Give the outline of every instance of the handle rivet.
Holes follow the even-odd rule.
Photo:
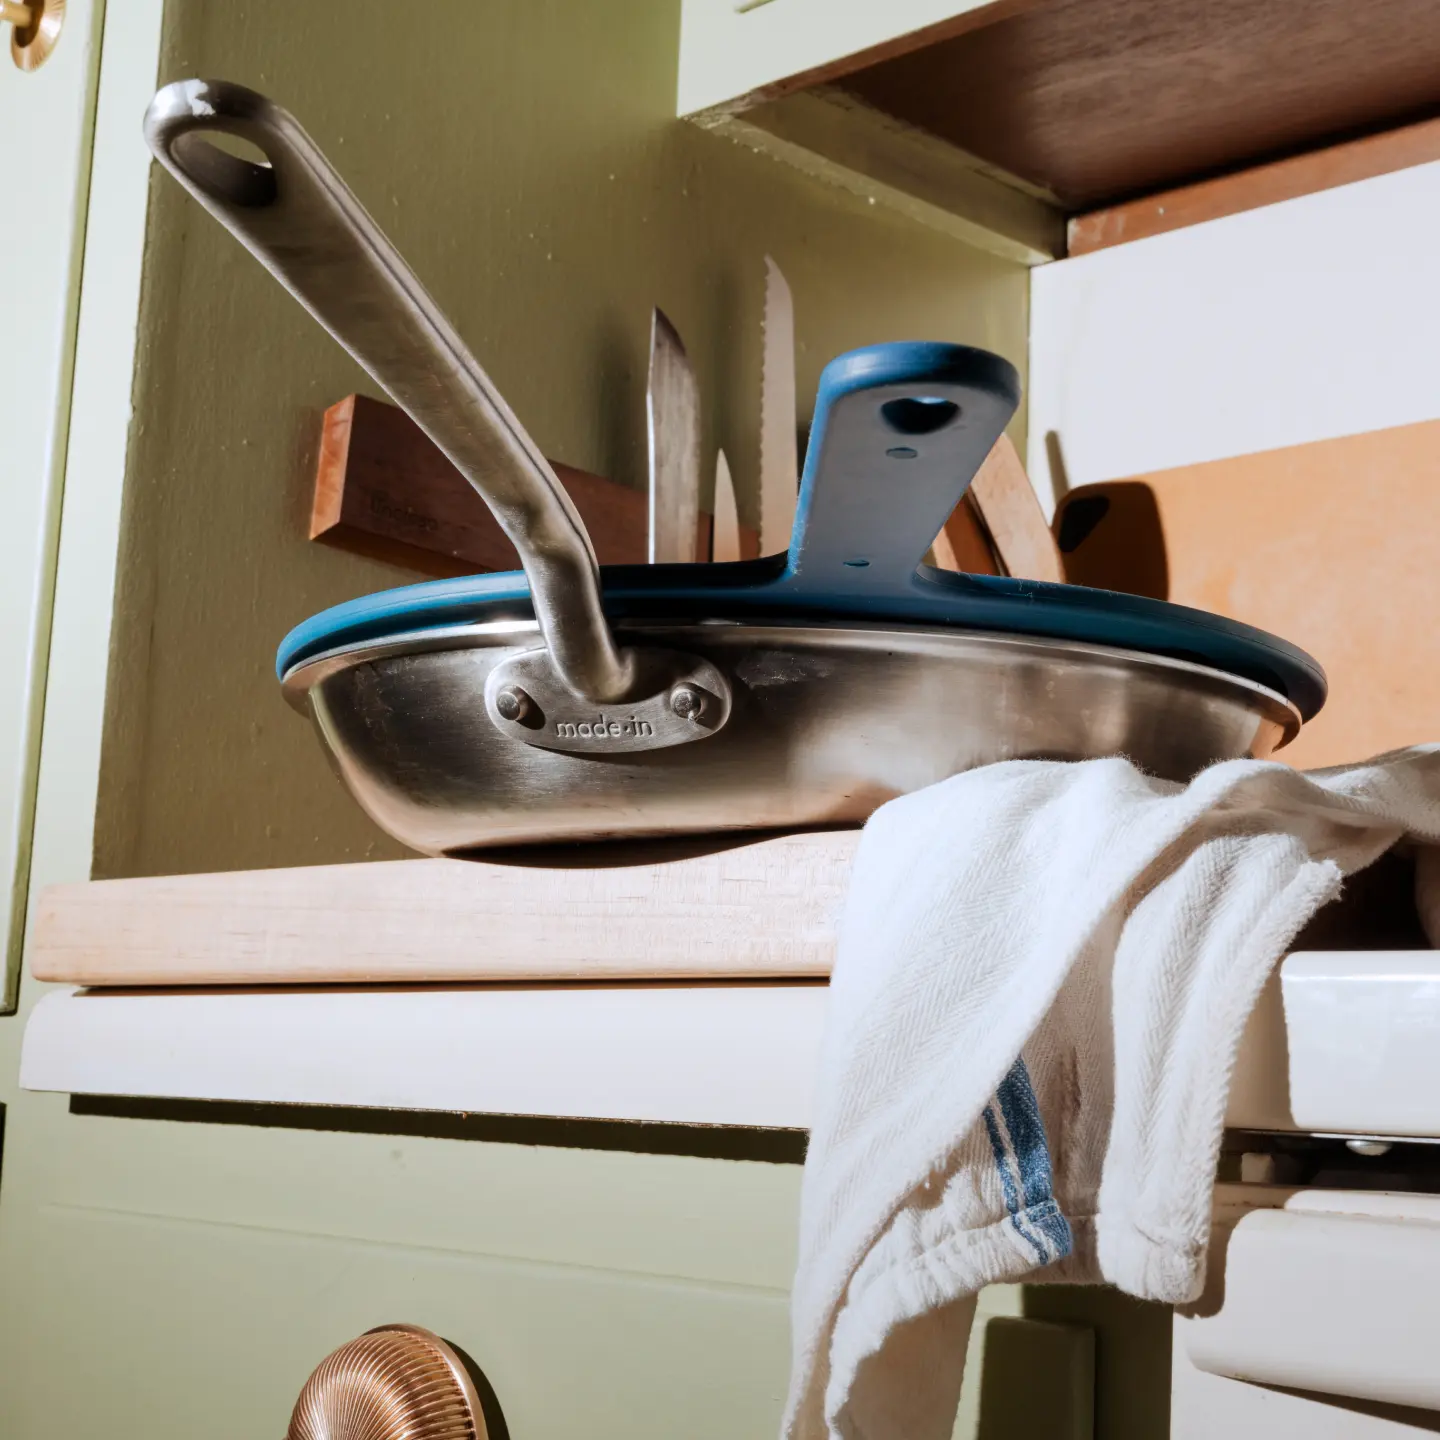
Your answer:
[[[704,709],[704,696],[696,687],[686,684],[679,684],[671,691],[670,704],[673,713],[680,718],[693,721],[699,719]]]
[[[533,702],[528,694],[518,687],[507,687],[496,694],[494,703],[496,710],[503,720],[520,723],[529,715],[533,707]]]

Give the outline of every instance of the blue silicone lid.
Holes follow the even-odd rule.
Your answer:
[[[1143,597],[1052,583],[942,571],[919,563],[1020,402],[1019,378],[1007,361],[981,350],[937,342],[869,346],[834,359],[822,375],[789,554],[735,563],[601,567],[605,612],[615,620],[836,620],[940,626],[1078,641],[1192,661],[1259,683],[1286,697],[1309,720],[1325,702],[1326,680],[1319,662],[1288,642],[1231,619]],[[523,571],[417,584],[374,594],[325,610],[290,631],[278,649],[278,675],[332,649],[426,629],[534,616]]]

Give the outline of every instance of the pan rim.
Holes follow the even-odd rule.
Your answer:
[[[668,621],[650,618],[616,624],[617,640],[666,637],[683,647],[685,635],[726,633],[742,644],[747,635],[771,638],[858,636],[860,648],[873,648],[887,637],[914,642],[921,639],[947,647],[1047,654],[1068,659],[1136,668],[1153,673],[1171,674],[1250,694],[1269,708],[1283,733],[1275,751],[1291,743],[1305,724],[1300,708],[1285,695],[1253,679],[1192,660],[1093,642],[938,625],[840,620],[777,621],[724,619]],[[287,669],[281,678],[283,697],[296,711],[307,713],[309,689],[336,673],[366,663],[404,655],[487,648],[536,648],[543,643],[535,620],[517,618],[442,626],[427,626],[382,638],[354,641],[304,658]]]
[[[1291,643],[1241,621],[1149,598],[1060,584],[937,571],[922,566],[901,591],[798,605],[775,585],[784,557],[709,565],[602,566],[607,617],[612,626],[646,623],[700,623],[713,617],[752,623],[830,623],[953,628],[1022,636],[1034,635],[1186,660],[1258,683],[1289,698],[1306,721],[1322,710],[1328,688],[1321,663]],[[314,656],[331,652],[340,643],[379,641],[432,628],[534,618],[523,573],[477,575],[459,581],[431,581],[363,597],[313,615],[287,633],[276,655],[276,677]]]

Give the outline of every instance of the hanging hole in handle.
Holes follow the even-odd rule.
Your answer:
[[[274,202],[278,192],[275,172],[263,150],[242,137],[220,130],[191,130],[176,138],[170,147],[175,163],[206,192],[235,205],[247,208],[261,208]]]
[[[894,399],[882,404],[880,408],[882,418],[891,429],[899,434],[916,436],[934,434],[951,423],[961,414],[959,405],[943,397],[931,396],[914,396]]]

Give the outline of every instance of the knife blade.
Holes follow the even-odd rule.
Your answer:
[[[647,392],[649,482],[649,523],[648,556],[650,563],[693,562],[696,558],[700,464],[700,414],[697,382],[677,330],[659,308],[653,311]]]
[[[761,553],[767,555],[783,552],[789,548],[798,495],[798,464],[796,426],[795,348],[793,302],[789,286],[775,261],[767,255],[763,326],[760,449]]]
[[[738,561],[741,557],[741,549],[738,512],[733,482],[726,455],[722,448],[717,455],[712,535],[711,559],[716,562]]]

